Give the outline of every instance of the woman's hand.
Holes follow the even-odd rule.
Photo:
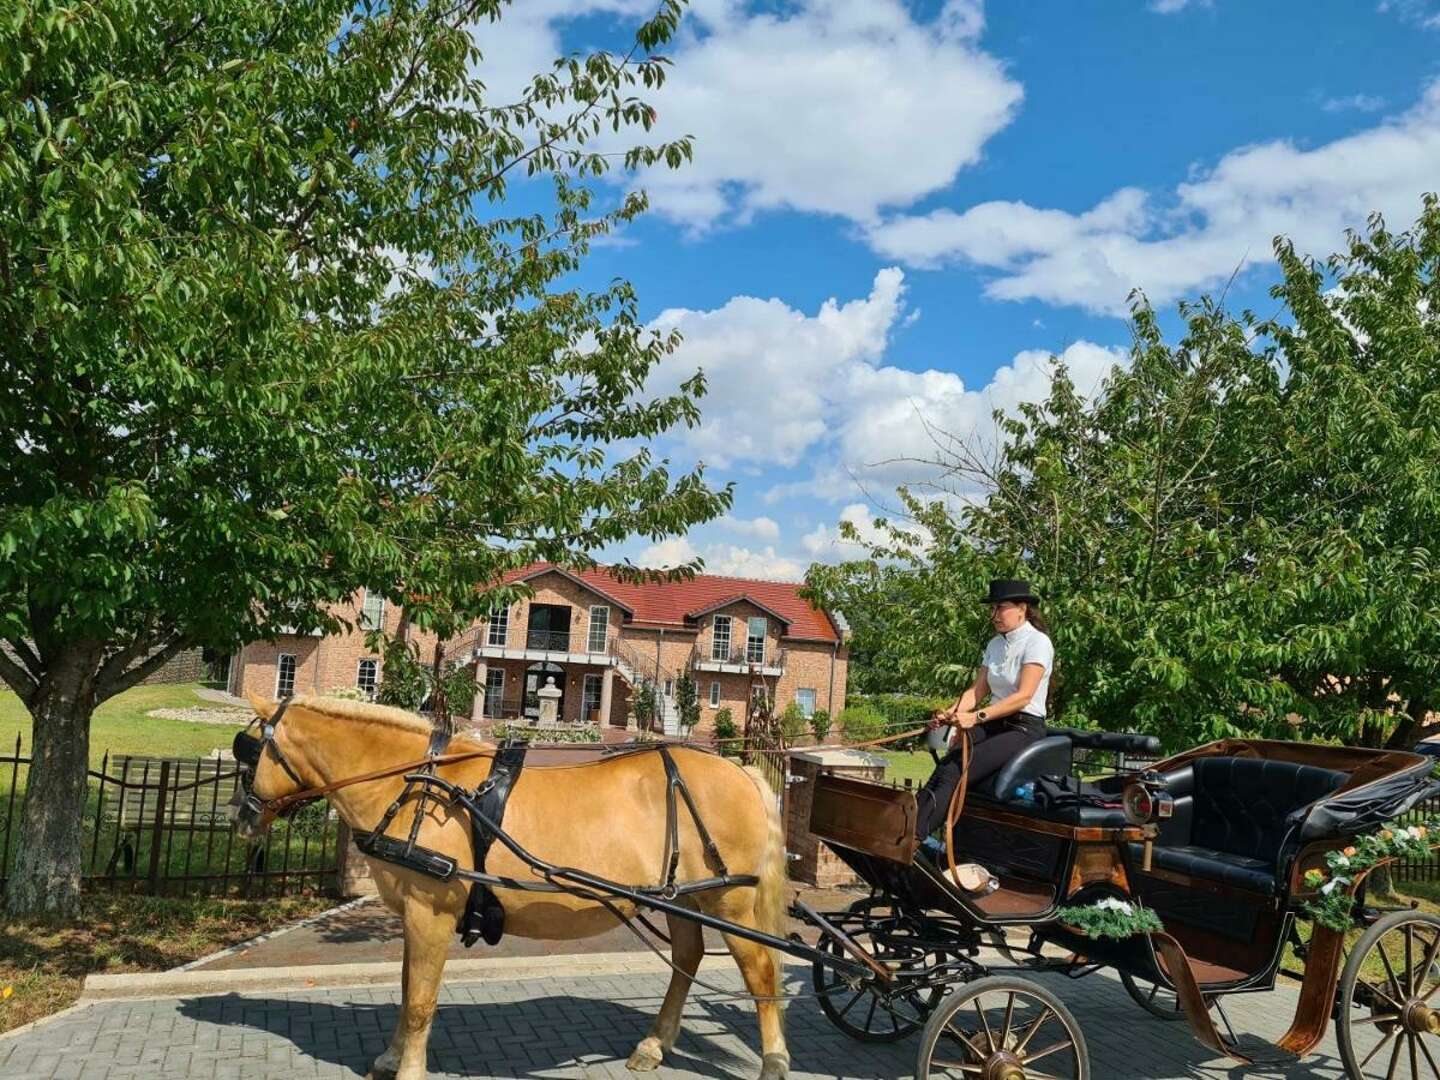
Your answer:
[[[965,729],[974,727],[978,722],[975,712],[962,709],[958,701],[954,706],[935,714],[927,726],[927,730],[932,730],[938,727],[947,726]]]
[[[956,728],[967,729],[972,728],[978,724],[978,717],[974,711],[962,711],[955,714],[951,722]]]

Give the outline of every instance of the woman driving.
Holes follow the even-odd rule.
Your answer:
[[[1025,580],[992,580],[985,602],[990,605],[994,635],[986,645],[975,681],[951,708],[935,715],[929,723],[930,730],[946,726],[954,728],[949,741],[950,748],[918,795],[917,835],[923,840],[944,823],[953,794],[962,777],[963,755],[959,742],[961,731],[968,731],[970,743],[968,784],[972,787],[991,777],[1027,745],[1043,737],[1049,681],[1055,653],[1047,628],[1037,609],[1039,600]]]

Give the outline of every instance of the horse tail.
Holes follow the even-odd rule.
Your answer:
[[[779,808],[779,801],[763,774],[753,767],[746,767],[745,771],[754,783],[761,798],[767,820],[767,838],[759,869],[755,911],[758,930],[784,939],[787,933],[786,914],[786,900],[788,873],[784,827]],[[778,972],[782,969],[780,956],[772,954]]]

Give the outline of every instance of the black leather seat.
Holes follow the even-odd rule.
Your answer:
[[[1015,798],[1016,789],[1043,776],[1066,777],[1072,773],[1074,743],[1066,734],[1050,734],[1026,747],[988,780],[976,786],[975,794],[981,798],[999,802],[1009,809],[1084,826],[1119,828],[1125,824],[1121,809],[1095,806],[1075,806],[1051,813],[1040,808],[1032,801]]]
[[[1152,855],[1152,865],[1252,891],[1273,894],[1279,890],[1285,868],[1298,845],[1299,828],[1311,804],[1335,792],[1349,776],[1344,772],[1259,758],[1203,757],[1165,777],[1167,787],[1175,799],[1175,815],[1163,824]],[[1142,844],[1131,843],[1131,856],[1139,864]]]

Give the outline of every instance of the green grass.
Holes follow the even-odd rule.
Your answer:
[[[219,707],[198,697],[199,684],[140,685],[100,705],[93,717],[90,735],[90,760],[93,767],[98,767],[104,755],[145,755],[161,757],[209,756],[215,748],[229,748],[236,730],[227,726],[197,723],[147,716],[148,711],[161,708]],[[14,754],[16,734],[20,736],[22,755],[27,755],[31,742],[31,718],[17,696],[7,690],[0,692],[0,755]],[[0,787],[9,788],[9,777],[7,768],[0,777]]]
[[[903,784],[906,779],[911,779],[918,785],[922,785],[930,776],[934,768],[934,762],[928,751],[893,751],[882,754],[890,761],[885,776],[886,781],[894,780]]]

